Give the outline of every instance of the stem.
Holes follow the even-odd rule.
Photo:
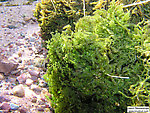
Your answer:
[[[52,4],[54,8],[55,12],[57,12],[56,8],[54,4],[53,0],[51,0]]]
[[[133,6],[142,4],[150,2],[150,0],[145,0],[147,1],[142,1],[137,3],[129,4],[122,7],[125,8]]]
[[[85,4],[85,0],[83,0],[83,6],[84,16],[86,16],[85,13],[85,7],[86,9]]]

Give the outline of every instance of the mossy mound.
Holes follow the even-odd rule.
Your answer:
[[[41,3],[38,3],[35,10],[34,15],[37,19],[41,28],[42,37],[45,41],[46,40],[51,38],[51,32],[55,32],[56,30],[61,33],[63,31],[63,27],[69,24],[73,27],[71,28],[74,29],[74,22],[75,22],[80,18],[84,16],[83,5],[83,1],[81,0],[74,1],[68,0],[42,0]],[[91,15],[93,12],[92,7],[93,9],[93,4],[90,4],[94,1],[97,1],[95,0],[85,0],[86,14],[87,15]]]
[[[143,49],[144,42],[149,39],[149,35],[146,35],[147,31],[140,27],[140,23],[137,25],[129,23],[130,21],[130,13],[123,11],[123,5],[116,5],[114,0],[107,11],[103,9],[95,11],[94,16],[87,16],[79,20],[76,24],[74,33],[69,26],[61,34],[57,33],[52,35],[52,39],[48,43],[48,55],[49,63],[47,73],[45,76],[46,81],[48,81],[50,87],[50,91],[53,95],[52,100],[53,106],[55,109],[56,113],[86,113],[90,112],[97,113],[108,113],[112,112],[116,113],[121,113],[125,112],[128,106],[133,104],[131,98],[127,98],[121,94],[125,94],[129,96],[134,95],[128,91],[131,85],[137,83],[139,79],[139,75],[142,78],[146,77],[144,72],[147,69],[144,64],[141,55],[143,51],[139,47]]]

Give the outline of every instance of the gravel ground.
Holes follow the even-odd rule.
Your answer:
[[[32,5],[14,6],[10,6],[8,7],[4,6],[0,6],[0,113],[6,113],[10,112],[15,113],[40,113],[38,112],[45,113],[52,113],[52,109],[50,103],[45,96],[51,98],[51,96],[48,92],[48,87],[46,82],[44,81],[43,76],[46,70],[45,65],[46,61],[45,58],[48,51],[44,48],[43,48],[41,44],[40,29],[36,20],[33,16],[33,11],[35,8],[36,1]]]

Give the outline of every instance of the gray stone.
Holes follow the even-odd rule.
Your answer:
[[[0,107],[2,110],[7,110],[8,111],[12,108],[10,106],[7,102],[3,102],[1,106]]]
[[[15,70],[10,73],[13,75],[20,73],[20,72],[19,68],[18,70]]]
[[[25,96],[25,92],[24,87],[21,83],[20,85],[15,86],[12,91],[13,93],[13,95],[20,97],[24,97]]]
[[[33,81],[34,82],[38,82],[38,77],[35,76],[31,76],[31,78]]]
[[[43,112],[44,112],[44,109],[42,108],[37,108],[38,111]]]
[[[26,80],[26,85],[28,85],[28,86],[32,84],[33,84],[33,80],[29,79]]]
[[[7,25],[7,28],[12,29],[18,28],[16,26],[12,25]]]
[[[5,73],[3,74],[7,75],[12,71],[16,70],[18,66],[18,63],[17,63],[13,61],[9,61],[7,58],[2,58],[0,55],[0,72]]]
[[[11,110],[18,110],[19,109],[19,105],[12,103],[10,103]]]
[[[25,83],[25,82],[29,77],[30,79],[30,75],[26,73],[22,73],[21,75],[17,77],[18,82],[21,84],[21,83]]]
[[[1,96],[0,97],[0,103],[5,102],[9,102],[10,100],[10,99],[3,95]]]
[[[32,76],[34,76],[39,77],[40,73],[39,71],[35,70],[28,70],[29,74]]]
[[[19,108],[20,113],[27,113],[27,109],[24,107],[20,107],[22,108]]]
[[[38,85],[32,84],[31,87],[32,90],[36,92],[41,92],[41,89]]]

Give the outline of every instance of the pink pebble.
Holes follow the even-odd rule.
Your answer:
[[[23,39],[23,37],[21,36],[19,36],[18,39]]]
[[[30,76],[24,73],[22,74],[21,75],[17,77],[17,81],[18,80],[20,84],[23,83],[25,83],[26,79],[30,78]]]
[[[33,80],[29,79],[26,80],[26,85],[28,85],[28,86],[32,84],[33,82]]]
[[[12,108],[10,106],[7,102],[5,102],[3,103],[2,104],[0,108],[3,110],[7,110],[8,111]]]
[[[34,76],[39,77],[40,73],[39,71],[34,70],[30,70],[28,71],[31,76]]]

